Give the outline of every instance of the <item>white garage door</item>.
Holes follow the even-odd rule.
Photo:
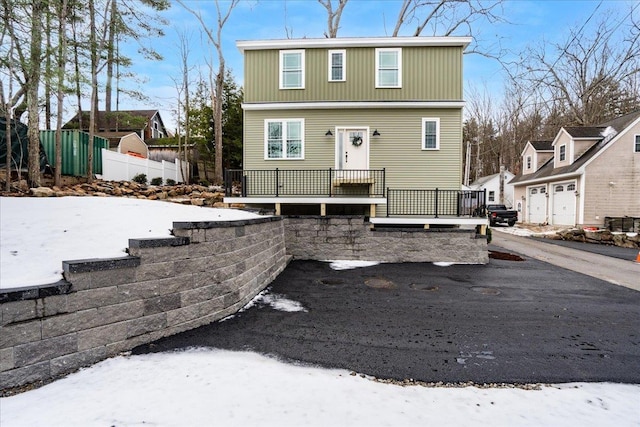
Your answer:
[[[553,184],[553,209],[552,224],[557,225],[575,225],[575,207],[576,203],[575,188],[576,190],[575,183],[562,183],[558,184]]]
[[[547,221],[546,214],[546,186],[536,187],[529,188],[529,194],[528,201],[529,199],[528,214],[528,221],[526,222],[537,224],[544,223]]]

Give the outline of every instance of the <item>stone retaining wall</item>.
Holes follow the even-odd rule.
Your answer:
[[[124,258],[72,261],[63,262],[65,280],[55,285],[0,291],[0,390],[57,377],[151,341],[210,323],[234,313],[270,283],[285,268],[288,258],[285,251],[283,221],[275,216],[256,219],[224,222],[174,223],[174,237],[155,239],[133,239],[129,241],[129,256]]]
[[[437,261],[482,264],[488,263],[488,257],[486,236],[477,236],[475,229],[435,228],[428,229],[418,228],[397,228],[371,229],[371,224],[365,221],[363,216],[332,216],[319,217],[289,217],[285,219],[285,228],[287,252],[297,259],[328,260],[333,259],[365,260],[389,262],[433,262]]]

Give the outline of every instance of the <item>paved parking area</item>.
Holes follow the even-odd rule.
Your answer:
[[[287,312],[274,309],[272,305],[258,304],[228,320],[209,325],[136,348],[133,353],[153,352],[200,346],[239,350],[251,350],[289,360],[329,367],[343,368],[383,378],[412,379],[430,382],[529,383],[546,382],[599,381],[640,383],[640,292],[525,257],[521,262],[492,259],[488,265],[458,265],[442,267],[431,264],[387,264],[342,271],[332,270],[327,262],[293,261],[268,289],[271,297],[298,301],[306,311]]]

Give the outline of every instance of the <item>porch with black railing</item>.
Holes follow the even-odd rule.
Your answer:
[[[396,216],[431,216],[436,218],[443,217],[481,217],[486,215],[485,205],[486,195],[486,190],[442,190],[437,189],[387,189],[387,217]]]
[[[343,170],[330,168],[326,169],[286,170],[277,168],[270,170],[225,170],[225,193],[227,197],[237,196],[244,197],[290,197],[301,196],[324,197],[385,197],[385,169]]]

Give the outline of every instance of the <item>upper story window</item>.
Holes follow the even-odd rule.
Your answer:
[[[305,50],[282,50],[280,53],[280,86],[279,84],[280,89],[304,89],[305,79]]]
[[[304,119],[287,119],[285,120],[265,120],[265,159],[304,159]]]
[[[635,141],[634,152],[639,153],[640,153],[640,135],[635,135]]]
[[[565,161],[566,159],[566,145],[561,145],[559,148],[559,161]]]
[[[376,71],[375,82],[376,88],[398,88],[402,87],[402,48],[377,48],[375,52],[375,61]]]
[[[439,118],[422,118],[422,150],[439,150]]]
[[[526,159],[526,169],[529,170],[532,168],[532,158],[531,156],[527,156]]]
[[[335,82],[346,81],[346,50],[328,50],[328,62],[329,66],[328,73],[328,80],[331,82]]]

